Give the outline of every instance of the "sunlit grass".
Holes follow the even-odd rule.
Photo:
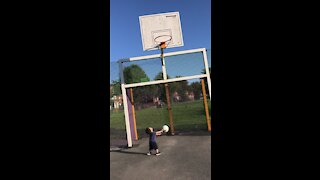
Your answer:
[[[197,100],[199,101],[195,101],[180,103],[176,103],[172,104],[173,125],[176,130],[183,129],[206,129],[207,125],[204,106],[202,100]],[[165,124],[169,124],[169,117],[167,108],[166,106],[162,108],[157,108],[153,107],[136,111],[136,120],[137,128],[139,132],[143,131],[147,127],[153,127],[159,129]],[[111,112],[110,117],[110,128],[117,129],[125,129],[124,111],[120,111],[118,112]],[[208,100],[209,113],[211,117],[211,104]]]

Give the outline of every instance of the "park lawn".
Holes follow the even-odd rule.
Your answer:
[[[180,103],[173,103],[172,106],[173,123],[176,130],[183,129],[206,129],[207,127],[203,102],[202,100],[197,100],[199,101],[195,101]],[[168,114],[167,107],[160,108],[150,107],[152,108],[142,109],[140,111],[136,111],[136,122],[139,135],[147,127],[154,127],[155,129],[159,129],[165,124],[169,124],[169,118]],[[125,129],[124,111],[120,111],[118,112],[112,112],[110,115],[110,128],[117,129]],[[211,116],[211,103],[208,103],[209,109],[209,113]]]

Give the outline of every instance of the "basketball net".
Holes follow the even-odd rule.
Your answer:
[[[172,36],[170,35],[162,35],[157,37],[153,40],[158,43],[158,47],[162,48],[160,49],[165,49],[172,39]]]

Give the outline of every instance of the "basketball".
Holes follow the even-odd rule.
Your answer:
[[[166,125],[164,125],[163,128],[164,132],[168,132],[169,131],[169,127]]]

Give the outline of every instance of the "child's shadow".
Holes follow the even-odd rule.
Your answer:
[[[146,153],[138,152],[132,152],[126,151],[119,150],[115,151],[112,152],[115,152],[129,154],[135,154],[146,155]]]

